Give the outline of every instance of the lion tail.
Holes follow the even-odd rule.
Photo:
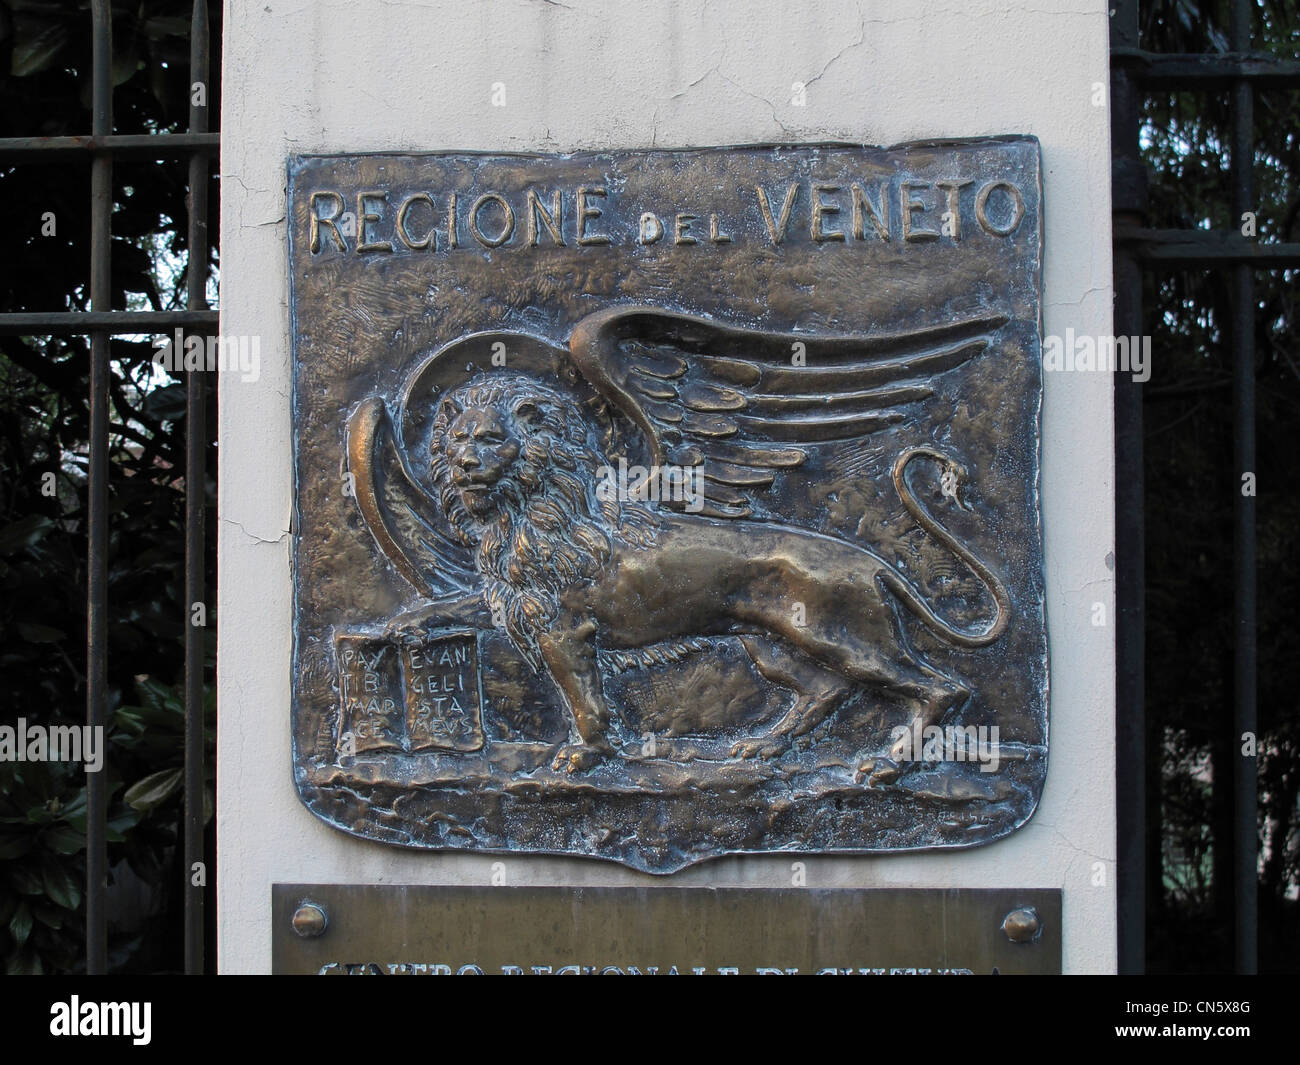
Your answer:
[[[917,589],[896,571],[886,570],[883,576],[891,590],[910,611],[939,636],[960,647],[972,649],[988,646],[1001,637],[1010,622],[1011,602],[1005,586],[995,573],[932,517],[916,500],[904,477],[907,466],[917,457],[928,457],[940,462],[959,480],[965,475],[964,468],[951,456],[927,447],[913,447],[901,453],[893,466],[894,485],[903,504],[919,525],[948,548],[985,584],[996,602],[996,616],[983,631],[971,633],[957,629],[938,615]]]

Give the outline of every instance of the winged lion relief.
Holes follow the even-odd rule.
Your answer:
[[[1040,498],[1042,192],[1037,141],[1014,136],[900,146],[800,145],[527,155],[456,152],[302,157],[289,161],[295,499],[292,723],[294,784],[307,808],[328,824],[362,839],[426,849],[600,857],[659,874],[727,853],[885,853],[983,844],[1012,832],[1032,815],[1046,779],[1048,708],[1046,584]]]
[[[945,620],[914,581],[870,547],[783,520],[771,493],[778,478],[797,478],[812,448],[866,438],[906,417],[908,407],[931,396],[943,374],[986,352],[1005,317],[985,316],[906,333],[865,337],[767,333],[691,315],[632,305],[592,313],[573,329],[566,349],[526,335],[474,335],[438,350],[424,372],[472,367],[465,379],[429,394],[427,452],[404,454],[382,399],[369,398],[350,415],[347,448],[359,507],[380,549],[426,601],[388,624],[387,636],[418,644],[432,631],[458,625],[501,628],[530,668],[549,677],[562,700],[570,736],[554,753],[553,768],[578,773],[619,755],[610,724],[620,716],[604,682],[613,656],[667,663],[722,637],[736,638],[761,676],[788,693],[786,710],[766,730],[731,743],[730,758],[773,759],[818,727],[861,688],[884,694],[910,715],[892,744],[870,744],[854,772],[868,786],[887,786],[920,760],[906,757],[913,742],[972,697],[967,681],[930,663],[907,639],[906,614],[947,645],[971,650],[993,646],[1013,621],[1009,595],[995,568],[960,541],[912,490],[911,475],[932,477],[950,508],[962,508],[968,472],[957,450],[911,445],[892,460],[892,488],[914,522],[982,582],[989,599],[989,617],[975,628]],[[649,501],[636,485],[611,486],[608,472],[630,455],[645,457],[647,470],[678,469],[680,483],[697,485],[697,497]],[[501,363],[473,371],[473,356],[494,348]]]

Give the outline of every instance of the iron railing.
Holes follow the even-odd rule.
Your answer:
[[[91,159],[90,311],[0,312],[0,333],[8,335],[89,335],[91,343],[87,614],[87,724],[106,725],[106,639],[109,337],[217,326],[217,312],[206,307],[205,289],[208,276],[207,179],[220,136],[209,131],[208,98],[191,105],[188,132],[138,135],[113,133],[111,0],[92,0],[93,64],[93,130],[86,136],[0,138],[0,165],[37,165],[87,154]],[[1251,0],[1234,0],[1230,52],[1216,55],[1159,55],[1140,49],[1137,0],[1114,0],[1111,13],[1111,54],[1115,335],[1141,335],[1143,272],[1198,267],[1230,270],[1233,279],[1234,463],[1240,472],[1255,466],[1254,270],[1300,267],[1300,244],[1257,243],[1234,232],[1144,229],[1146,187],[1138,140],[1145,89],[1208,90],[1231,86],[1233,123],[1231,161],[1235,215],[1251,209],[1254,92],[1300,86],[1300,63],[1251,52]],[[1147,892],[1153,875],[1146,862],[1146,722],[1144,710],[1144,546],[1142,406],[1140,384],[1117,374],[1115,388],[1116,492],[1117,634],[1117,741],[1119,961],[1121,972],[1142,972],[1145,962]],[[173,311],[129,311],[110,308],[112,174],[114,158],[189,159],[187,308]],[[203,859],[203,629],[190,624],[186,630],[184,819],[186,972],[204,971],[204,891],[188,874]],[[1235,503],[1235,689],[1233,727],[1236,734],[1256,731],[1256,650],[1255,499],[1238,492]],[[1234,780],[1235,956],[1239,972],[1256,969],[1256,772],[1253,760],[1243,759]],[[186,596],[189,604],[203,602],[206,396],[202,371],[186,374]],[[103,973],[107,963],[106,778],[88,774],[86,952],[88,973]],[[191,83],[208,84],[210,50],[207,2],[195,0],[192,10]]]
[[[176,328],[215,330],[219,314],[208,307],[205,295],[211,242],[207,227],[209,170],[220,145],[218,134],[209,132],[209,15],[206,0],[194,0],[191,16],[190,85],[203,85],[202,93],[192,93],[187,133],[119,135],[113,133],[111,0],[92,0],[93,68],[92,133],[88,136],[0,138],[0,165],[40,165],[88,155],[91,161],[90,311],[0,312],[0,334],[21,336],[88,335],[91,343],[89,463],[88,467],[87,686],[87,725],[100,728],[107,724],[107,587],[110,336],[172,331]],[[113,208],[113,161],[119,157],[158,159],[188,158],[188,246],[186,310],[148,312],[116,310],[111,307],[111,219]],[[204,970],[204,886],[190,871],[204,861],[204,663],[203,628],[191,623],[185,631],[184,867],[185,972],[200,973]],[[186,532],[185,581],[187,605],[204,602],[204,474],[206,453],[206,391],[203,370],[186,373]],[[87,773],[86,868],[86,972],[100,975],[107,969],[107,773]]]
[[[1142,284],[1144,271],[1198,268],[1229,270],[1232,284],[1233,426],[1235,471],[1255,471],[1255,271],[1300,266],[1300,243],[1258,243],[1234,231],[1144,229],[1147,181],[1138,146],[1144,93],[1149,90],[1231,91],[1231,181],[1234,219],[1253,209],[1254,92],[1300,87],[1300,63],[1251,51],[1253,0],[1232,0],[1229,53],[1207,55],[1169,55],[1142,51],[1139,38],[1138,0],[1115,0],[1111,6],[1111,76],[1114,255],[1114,332],[1118,337],[1143,334]],[[1145,619],[1143,420],[1141,386],[1127,375],[1115,375],[1117,643],[1116,753],[1119,969],[1126,974],[1145,971],[1148,892],[1160,890],[1160,868],[1149,861],[1147,797],[1154,783],[1148,776],[1144,657]],[[1234,514],[1234,737],[1256,732],[1256,499],[1238,490]],[[1253,974],[1257,968],[1257,764],[1254,758],[1240,758],[1233,776],[1233,937],[1236,971]]]

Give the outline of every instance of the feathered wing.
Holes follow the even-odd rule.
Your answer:
[[[416,481],[397,445],[393,425],[383,401],[374,397],[365,400],[350,416],[347,429],[348,470],[354,475],[355,498],[367,525],[383,553],[412,585],[428,598],[438,598],[470,592],[476,581],[473,563],[466,549],[442,531],[437,501]]]
[[[773,333],[721,324],[706,318],[643,307],[624,307],[595,312],[579,322],[570,339],[570,357],[592,385],[646,434],[656,463],[703,467],[704,513],[716,517],[749,517],[756,494],[767,490],[780,470],[801,465],[813,444],[860,438],[906,418],[905,407],[934,395],[934,377],[958,367],[987,348],[994,332],[1009,320],[1004,316],[985,316],[904,333],[864,337]],[[802,366],[794,359],[802,351]]]

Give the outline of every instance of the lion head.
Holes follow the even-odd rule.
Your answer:
[[[442,396],[436,411],[430,442],[430,472],[444,512],[455,534],[475,552],[476,567],[486,580],[488,602],[496,614],[498,606],[511,639],[535,668],[541,668],[535,635],[555,617],[561,590],[575,582],[598,576],[608,561],[616,538],[644,542],[651,521],[648,512],[612,498],[596,498],[596,474],[607,462],[590,440],[589,428],[574,400],[528,374],[500,370],[482,373]]]
[[[587,427],[572,401],[528,374],[499,371],[481,374],[443,395],[436,412],[430,443],[430,471],[442,505],[456,534],[469,546],[478,546],[485,529],[529,511],[540,499],[552,497],[590,517],[595,516],[597,500],[586,489],[592,474],[604,462],[588,441]]]

